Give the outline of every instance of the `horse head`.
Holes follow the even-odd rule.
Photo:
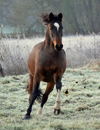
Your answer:
[[[51,13],[47,15],[46,14],[43,20],[44,23],[48,26],[49,30],[49,34],[52,41],[54,45],[54,47],[57,51],[61,51],[62,47],[63,49],[62,38],[62,31],[63,27],[62,24],[62,20],[63,16],[62,13],[57,14],[59,15],[53,15],[55,14]]]

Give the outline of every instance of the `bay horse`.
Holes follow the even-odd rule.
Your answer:
[[[44,41],[36,45],[33,49],[29,56],[27,64],[28,66],[29,71],[30,79],[28,87],[30,96],[29,97],[29,106],[27,110],[27,112],[24,118],[24,119],[28,119],[30,118],[30,114],[32,110],[32,106],[34,102],[41,94],[39,87],[41,81],[47,82],[47,87],[41,101],[41,105],[38,111],[37,110],[37,114],[41,114],[42,112],[43,107],[47,100],[50,93],[53,89],[55,84],[56,84],[57,94],[56,103],[54,109],[54,114],[58,115],[60,112],[60,95],[62,84],[61,82],[62,76],[66,69],[66,55],[64,49],[63,51],[62,36],[62,28],[63,30],[62,21],[62,17],[63,17],[62,13],[60,13],[57,15],[51,13],[49,14],[42,14],[42,19],[44,24],[47,25],[47,28]]]

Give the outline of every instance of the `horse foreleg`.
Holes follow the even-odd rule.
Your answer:
[[[34,102],[37,97],[38,93],[38,89],[40,82],[35,80],[34,80],[33,84],[33,88],[34,88],[31,94],[31,100],[29,106],[27,110],[27,112],[24,118],[25,119],[29,119],[30,118],[30,114],[32,110],[32,106]]]
[[[57,94],[56,103],[54,109],[54,114],[57,115],[60,113],[60,94],[62,85],[61,80],[60,76],[59,78],[58,76],[56,83]]]
[[[47,83],[47,87],[45,92],[42,98],[41,105],[41,106],[37,112],[36,114],[38,114],[36,115],[42,114],[42,110],[44,105],[46,102],[48,98],[48,96],[50,93],[50,91],[51,93],[54,87],[54,83],[49,83],[51,82]]]

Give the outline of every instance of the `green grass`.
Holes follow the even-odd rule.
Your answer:
[[[23,118],[26,113],[26,112],[28,105],[28,100],[29,96],[27,92],[25,90],[25,84],[28,78],[28,74],[24,75],[12,76],[7,76],[3,78],[0,77],[0,130],[93,130],[100,129],[100,71],[93,69],[82,68],[78,69],[67,69],[63,77],[62,83],[63,85],[61,93],[61,114],[57,116],[53,114],[53,108],[55,104],[56,96],[56,89],[54,89],[52,93],[51,93],[47,102],[44,107],[43,112],[41,116],[37,116],[36,113],[40,105],[37,101],[33,106],[33,109],[31,114],[32,118],[29,120],[23,120]],[[46,83],[42,82],[40,86],[43,91],[45,91]],[[68,93],[66,96],[65,92],[68,88]]]

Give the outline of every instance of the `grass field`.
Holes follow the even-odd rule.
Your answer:
[[[56,88],[50,95],[48,101],[45,105],[41,116],[37,116],[36,113],[40,105],[41,104],[37,102],[33,105],[33,109],[31,114],[32,118],[29,120],[23,120],[23,118],[26,113],[26,112],[28,105],[28,99],[29,95],[28,94],[25,90],[25,85],[28,78],[28,74],[24,75],[12,76],[6,76],[3,78],[0,77],[0,130],[96,130],[96,129],[100,130],[100,68],[99,66],[95,68],[90,68],[86,67],[77,69],[67,69],[63,77],[62,83],[63,85],[61,95],[61,114],[57,116],[53,114],[53,108],[55,104],[56,96]],[[40,86],[44,92],[46,84],[43,81]],[[68,93],[69,94],[65,95],[65,92],[68,88]]]

